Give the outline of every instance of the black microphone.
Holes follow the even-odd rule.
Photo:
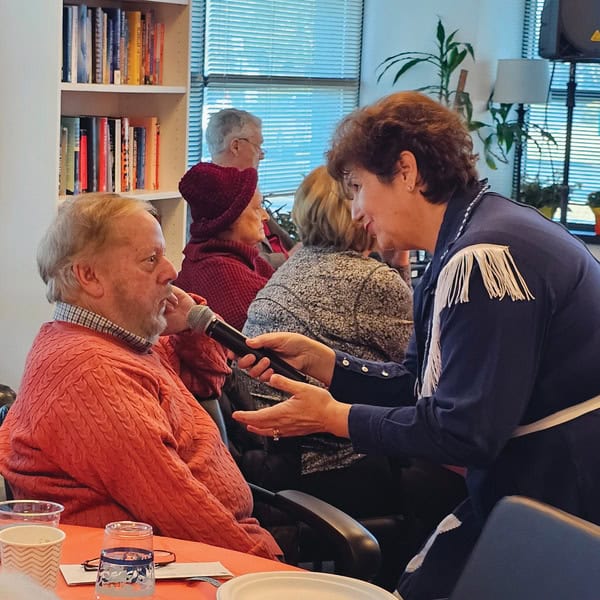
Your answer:
[[[307,377],[278,356],[271,350],[266,348],[255,349],[249,347],[246,343],[247,337],[230,325],[219,319],[207,305],[196,305],[190,309],[186,320],[191,329],[202,331],[240,357],[251,353],[258,360],[266,356],[270,361],[270,365],[274,372],[296,381],[308,383]]]

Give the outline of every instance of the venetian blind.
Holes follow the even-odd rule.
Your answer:
[[[261,190],[265,195],[288,196],[293,193],[304,175],[323,162],[333,129],[339,120],[358,105],[363,0],[205,0],[203,73],[192,73],[192,78],[204,83],[201,124],[204,129],[212,113],[225,107],[234,107],[250,111],[262,119],[266,155],[259,168]],[[190,161],[209,158],[207,148],[193,152],[190,146]],[[190,123],[190,140],[198,138],[198,133]]]
[[[575,227],[593,223],[594,215],[585,204],[588,193],[600,190],[600,169],[597,164],[600,153],[600,64],[576,63],[576,94],[572,125],[569,182],[570,188],[568,222]],[[554,136],[557,142],[556,148],[542,143],[542,153],[538,152],[534,145],[529,143],[524,156],[524,179],[537,179],[544,183],[562,183],[567,123],[567,85],[569,78],[569,63],[554,60],[551,65],[552,79],[548,106],[531,106],[529,117],[531,121],[540,125]],[[526,0],[523,57],[539,58],[538,43],[543,0]]]

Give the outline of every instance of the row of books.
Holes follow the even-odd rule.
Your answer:
[[[73,83],[122,84],[138,85],[143,84],[163,84],[163,61],[165,28],[164,23],[155,22],[153,11],[127,10],[115,8],[89,7],[85,4],[63,6],[63,44],[62,81]]]
[[[59,186],[59,194],[77,194],[85,192],[128,192],[138,189],[157,190],[159,186],[160,125],[157,117],[62,116],[61,121]]]

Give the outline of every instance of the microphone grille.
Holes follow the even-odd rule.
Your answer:
[[[191,329],[205,331],[209,325],[215,318],[215,314],[207,305],[196,305],[190,309],[187,318],[187,322]]]

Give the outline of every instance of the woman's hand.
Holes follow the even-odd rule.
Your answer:
[[[320,432],[328,432],[340,437],[348,437],[348,418],[350,406],[336,401],[327,390],[313,385],[297,382],[279,375],[273,375],[269,381],[270,385],[280,390],[292,394],[290,398],[274,406],[255,411],[237,411],[232,414],[234,419],[246,425],[249,431],[268,437],[284,437],[305,435]]]
[[[321,343],[299,334],[278,332],[265,334],[247,340],[247,345],[253,348],[269,348],[284,360],[302,372],[320,381],[326,385],[330,385],[335,363],[335,353],[332,349]],[[253,355],[249,354],[239,358],[237,362],[238,367],[246,370],[250,376],[269,383],[274,372],[267,357],[257,361]]]

